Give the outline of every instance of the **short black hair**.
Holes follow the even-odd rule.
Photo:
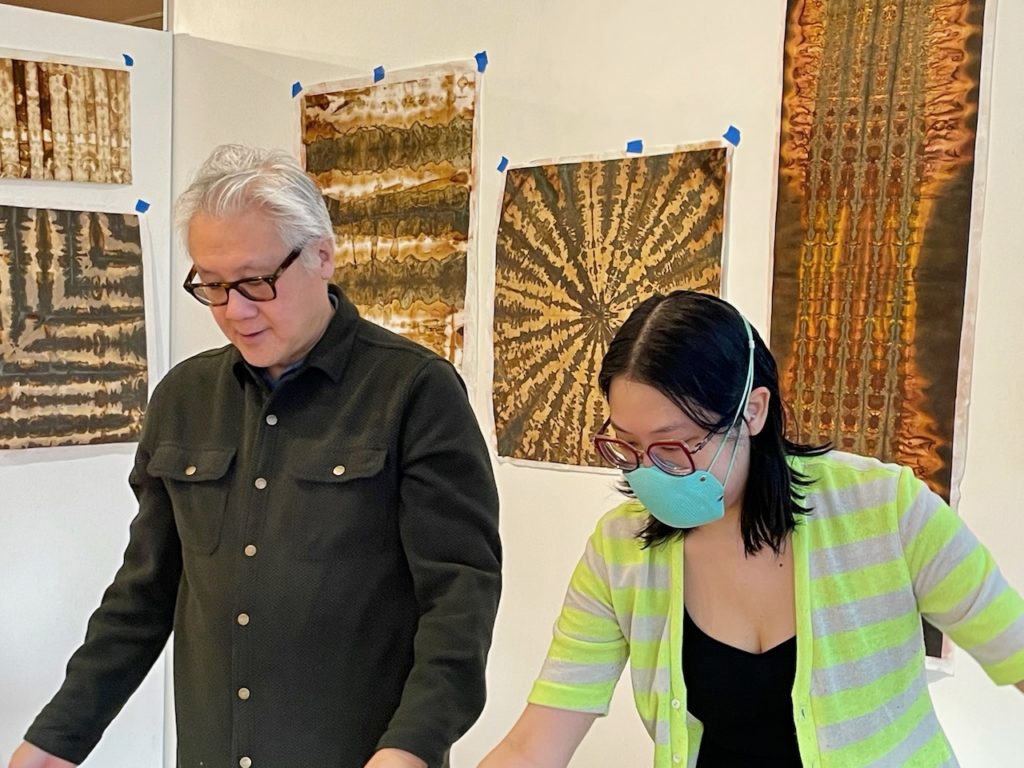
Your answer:
[[[749,355],[749,344],[744,319],[734,307],[715,296],[680,289],[667,295],[658,294],[642,302],[630,315],[613,338],[604,357],[599,376],[599,387],[607,400],[612,380],[620,376],[653,387],[674,402],[689,418],[704,429],[720,433],[728,431],[745,392]],[[753,388],[764,387],[771,393],[764,428],[751,439],[749,472],[742,505],[741,528],[746,553],[754,554],[766,545],[778,554],[785,539],[802,515],[808,514],[802,491],[811,481],[790,467],[787,456],[820,455],[831,450],[831,444],[809,445],[791,441],[785,434],[785,406],[782,402],[775,359],[756,330],[751,326],[755,346]],[[638,535],[648,547],[686,533],[651,517]],[[632,496],[626,485],[622,490]]]

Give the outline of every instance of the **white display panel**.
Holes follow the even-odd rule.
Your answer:
[[[87,620],[120,563],[136,504],[127,483],[134,447],[132,443],[0,451],[0,618],[0,763],[4,764],[33,718],[60,685],[68,658],[83,639]],[[151,205],[139,218],[144,262],[149,388],[167,371],[170,339],[169,282],[170,133],[172,48],[170,34],[0,5],[0,56],[125,67],[125,52],[135,61],[130,69],[133,157],[133,181],[127,185],[0,179],[0,205],[126,212],[134,212],[139,198]],[[162,765],[164,721],[164,663],[162,657],[84,765],[156,768]]]

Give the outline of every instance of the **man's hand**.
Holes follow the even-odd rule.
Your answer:
[[[428,768],[427,763],[411,753],[396,748],[384,748],[375,753],[371,759],[364,768]],[[12,764],[11,768],[16,768]],[[43,767],[50,768],[50,766]]]
[[[24,741],[14,753],[9,764],[9,768],[74,768],[75,764],[52,755],[30,743]]]

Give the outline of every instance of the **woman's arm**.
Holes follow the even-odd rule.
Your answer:
[[[898,528],[919,609],[924,617],[975,658],[993,682],[999,685],[1018,685],[1024,672],[1020,657],[1024,648],[1024,598],[1008,585],[989,552],[945,502],[904,466],[901,471],[897,494]]]
[[[1023,681],[1016,683],[1016,687],[1023,693],[1024,693],[1024,681]]]
[[[528,704],[520,718],[503,740],[496,746],[480,764],[477,768],[565,768],[596,718],[596,714],[559,709],[532,704]]]

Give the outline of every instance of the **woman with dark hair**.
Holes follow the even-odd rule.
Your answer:
[[[926,686],[922,615],[974,656],[995,682],[1024,688],[1024,599],[1007,585],[988,553],[947,505],[904,467],[787,440],[775,361],[758,334],[732,306],[713,296],[679,290],[643,301],[610,343],[598,380],[611,414],[594,443],[604,461],[622,470],[629,501],[602,517],[573,576],[546,662],[518,724],[481,764],[481,768],[565,767],[595,718],[606,713],[613,689],[628,659],[636,706],[655,745],[655,766],[956,766],[955,757],[937,721]]]

